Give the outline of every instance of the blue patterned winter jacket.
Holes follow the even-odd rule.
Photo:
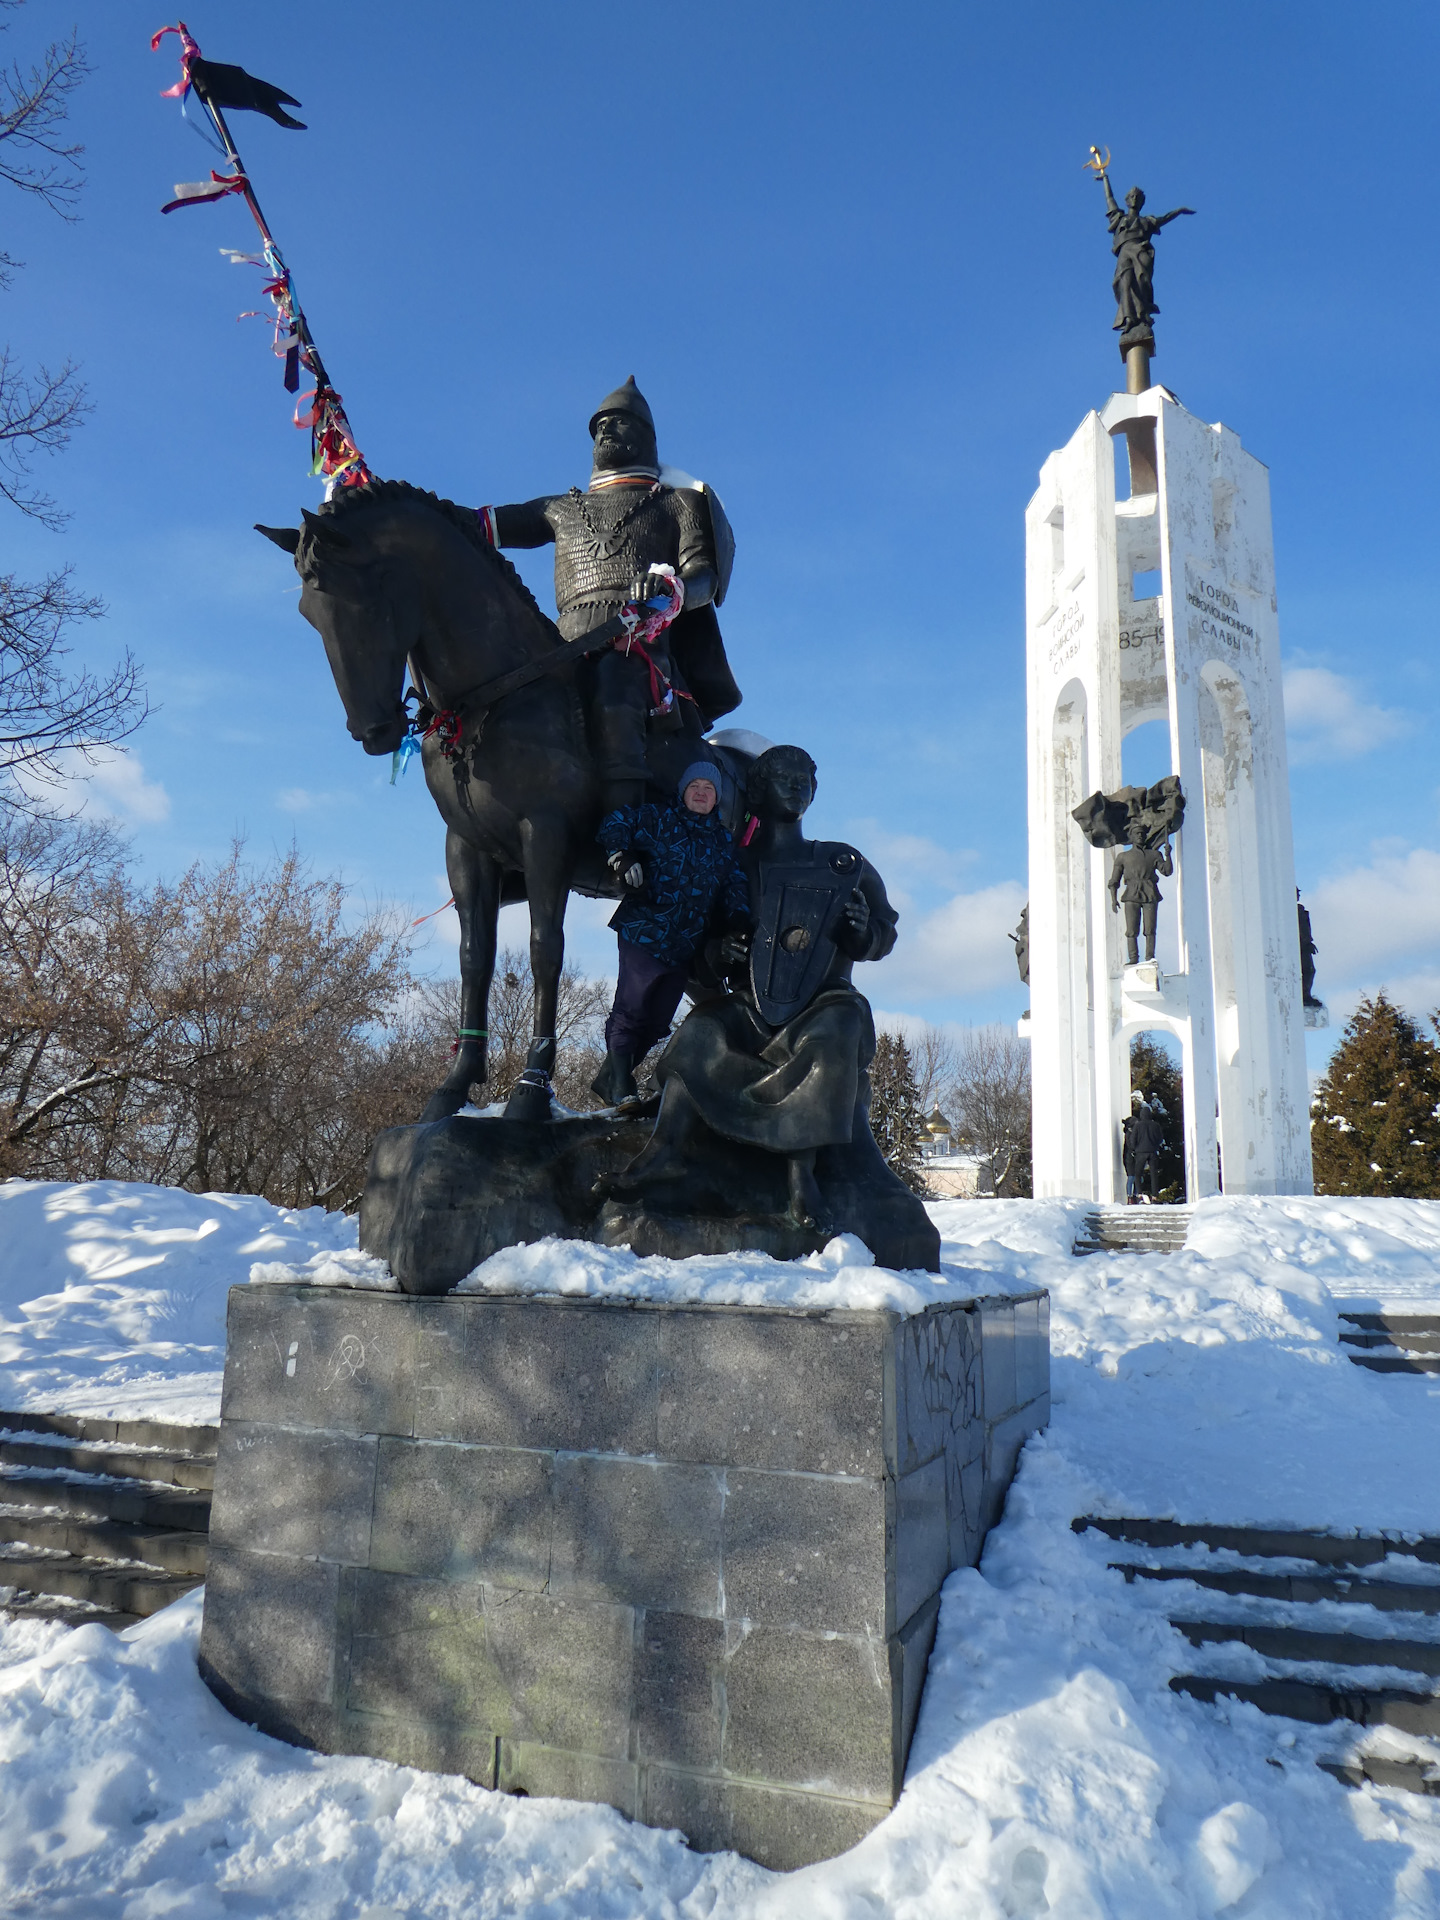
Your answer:
[[[647,950],[669,966],[681,965],[695,955],[715,914],[724,931],[749,925],[748,887],[729,836],[715,813],[699,816],[678,805],[645,804],[615,809],[602,820],[597,837],[607,852],[633,851],[641,855],[647,882],[637,894],[627,894],[609,923],[625,941]]]

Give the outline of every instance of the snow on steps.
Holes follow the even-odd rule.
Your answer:
[[[1320,1760],[1321,1767],[1349,1785],[1373,1784],[1440,1796],[1440,1760],[1433,1743],[1440,1727],[1440,1621],[1440,1537],[1405,1537],[1383,1534],[1342,1536],[1310,1531],[1082,1516],[1071,1525],[1144,1550],[1142,1557],[1109,1562],[1127,1580],[1193,1588],[1169,1622],[1202,1656],[1195,1671],[1171,1676],[1170,1689],[1208,1703],[1229,1697],[1250,1703],[1264,1713],[1315,1724],[1351,1723],[1389,1738],[1388,1751],[1363,1744]]]
[[[217,1428],[177,1426],[151,1420],[121,1421],[25,1411],[0,1411],[0,1597],[0,1609],[11,1614],[45,1617],[76,1625],[96,1621],[120,1629],[160,1610],[204,1579]]]
[[[1427,1314],[1342,1312],[1338,1318],[1352,1330],[1339,1332],[1340,1344],[1349,1349],[1348,1358],[1356,1365],[1379,1372],[1418,1374],[1440,1374],[1440,1314]]]
[[[1191,1208],[1176,1205],[1098,1208],[1086,1215],[1071,1250],[1076,1257],[1098,1252],[1131,1252],[1167,1255],[1182,1250],[1187,1238],[1191,1216]]]

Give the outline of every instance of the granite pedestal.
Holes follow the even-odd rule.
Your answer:
[[[946,1574],[977,1560],[1026,1436],[1048,1419],[1048,1301],[1044,1293],[939,1306],[917,1315],[471,1296],[428,1297],[255,1284],[232,1289],[201,1655],[203,1677],[234,1713],[295,1744],[464,1774],[487,1787],[608,1802],[632,1817],[786,1870],[847,1850],[883,1817],[899,1793]]]

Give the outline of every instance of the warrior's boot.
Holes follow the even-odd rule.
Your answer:
[[[630,1053],[610,1048],[591,1086],[591,1091],[608,1106],[618,1108],[639,1103],[640,1097],[635,1079],[633,1057]]]
[[[648,776],[646,749],[649,675],[642,660],[613,652],[601,656],[595,672],[591,726],[593,746],[601,778],[601,814],[623,806],[638,806],[644,799]]]

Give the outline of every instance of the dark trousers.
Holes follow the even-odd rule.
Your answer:
[[[618,979],[612,1009],[604,1030],[607,1049],[628,1054],[636,1062],[667,1034],[682,997],[689,971],[689,962],[674,965],[620,937],[618,941]]]

